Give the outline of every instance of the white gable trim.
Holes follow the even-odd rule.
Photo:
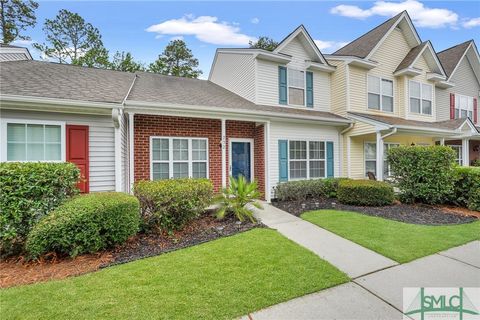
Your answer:
[[[446,78],[446,75],[443,69],[443,67],[438,59],[438,58],[429,40],[427,43],[421,51],[417,56],[414,61],[410,64],[410,66],[414,66],[417,62],[419,58],[423,55],[426,49],[428,48],[432,56],[433,57],[438,68],[441,72],[441,75],[445,77]],[[428,60],[426,58],[427,62],[428,64]],[[444,80],[446,80],[445,79],[441,79]]]
[[[477,58],[477,62],[479,65],[480,68],[480,57],[476,47],[472,41],[467,48],[460,59],[459,60],[457,64],[447,80],[450,80],[458,69],[461,63],[466,56],[470,49],[474,50],[475,57]],[[474,69],[473,71],[477,78],[477,80],[479,83],[480,85],[480,77]]]
[[[398,25],[401,21],[405,19],[409,26],[411,31],[415,38],[417,42],[417,46],[421,44],[421,41],[411,20],[407,13],[405,11],[392,26],[389,30],[384,36],[376,45],[371,51],[365,59],[370,59],[378,49],[383,43],[385,40]]]
[[[273,52],[278,54],[282,50],[294,39],[301,34],[305,37],[315,53],[320,62],[328,65],[328,63],[321,52],[318,48],[313,40],[303,25],[301,25],[296,29],[284,39],[283,39],[277,47]]]

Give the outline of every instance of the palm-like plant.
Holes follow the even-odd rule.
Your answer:
[[[224,188],[219,200],[220,207],[217,212],[217,218],[222,219],[229,214],[233,214],[239,221],[243,222],[247,217],[250,221],[255,222],[255,219],[251,210],[247,208],[248,203],[262,210],[261,204],[256,200],[261,196],[256,181],[248,182],[244,176],[240,175],[237,179],[230,177],[230,182],[228,187]]]

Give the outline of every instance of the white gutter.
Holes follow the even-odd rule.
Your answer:
[[[141,109],[146,112],[151,111],[159,111],[159,109],[165,111],[182,112],[196,112],[205,113],[213,117],[222,118],[222,115],[256,116],[272,118],[290,119],[313,120],[327,122],[333,125],[340,125],[349,124],[353,121],[345,119],[332,118],[306,114],[304,115],[285,113],[273,111],[250,110],[246,109],[236,109],[221,107],[214,107],[195,105],[174,104],[168,103],[159,103],[135,101],[126,101],[125,106],[132,109]]]
[[[2,94],[0,94],[0,102],[7,102],[23,104],[44,105],[50,105],[66,107],[75,107],[96,108],[100,108],[109,109],[117,107],[122,107],[122,103],[109,103],[89,101],[52,98],[43,97],[25,96]]]
[[[397,133],[398,130],[395,126],[392,131],[382,136],[381,135],[382,140],[392,135]]]

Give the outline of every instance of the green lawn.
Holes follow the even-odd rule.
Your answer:
[[[352,212],[329,210],[322,210],[303,213],[302,218],[330,231],[401,263],[403,263],[472,241],[480,239],[480,221],[466,224],[445,226],[430,226],[409,224]]]
[[[98,272],[64,280],[0,290],[0,308],[3,319],[140,319],[230,319],[290,299],[349,281],[347,276],[309,251],[285,238],[275,231],[268,229],[256,229],[247,232],[163,255],[105,269]]]

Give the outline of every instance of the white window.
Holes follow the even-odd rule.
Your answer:
[[[367,142],[364,147],[365,159],[365,176],[368,176],[369,171],[377,176],[376,165],[377,162],[376,157],[376,143],[372,142]],[[400,145],[397,143],[384,143],[384,150],[383,159],[384,177],[386,178],[392,176],[393,173],[389,164],[387,160],[387,153],[390,148],[394,148]]]
[[[326,177],[326,158],[325,141],[289,141],[289,180],[304,179],[322,178]]]
[[[208,178],[208,139],[204,138],[163,137],[151,137],[151,180],[175,178]]]
[[[455,95],[455,117],[456,119],[463,118],[469,118],[472,120],[474,119],[473,114],[474,110],[473,105],[473,97],[466,96],[460,95]]]
[[[64,123],[58,122],[43,122],[19,120],[7,120],[2,123],[2,135],[6,139],[2,138],[2,161],[19,161],[24,162],[33,161],[52,162],[65,160],[65,128]]]
[[[451,145],[450,147],[455,150],[456,156],[456,162],[460,165],[464,164],[463,163],[463,157],[462,146],[460,145]]]
[[[289,104],[294,105],[298,105],[305,106],[305,83],[306,81],[305,76],[305,72],[303,71],[292,69],[288,69],[288,98]]]
[[[368,108],[371,109],[380,110],[389,112],[393,112],[393,81],[373,76],[368,76]]]
[[[433,87],[428,84],[424,84],[414,81],[410,81],[409,84],[410,109],[410,112],[415,113],[427,115],[432,115]]]

